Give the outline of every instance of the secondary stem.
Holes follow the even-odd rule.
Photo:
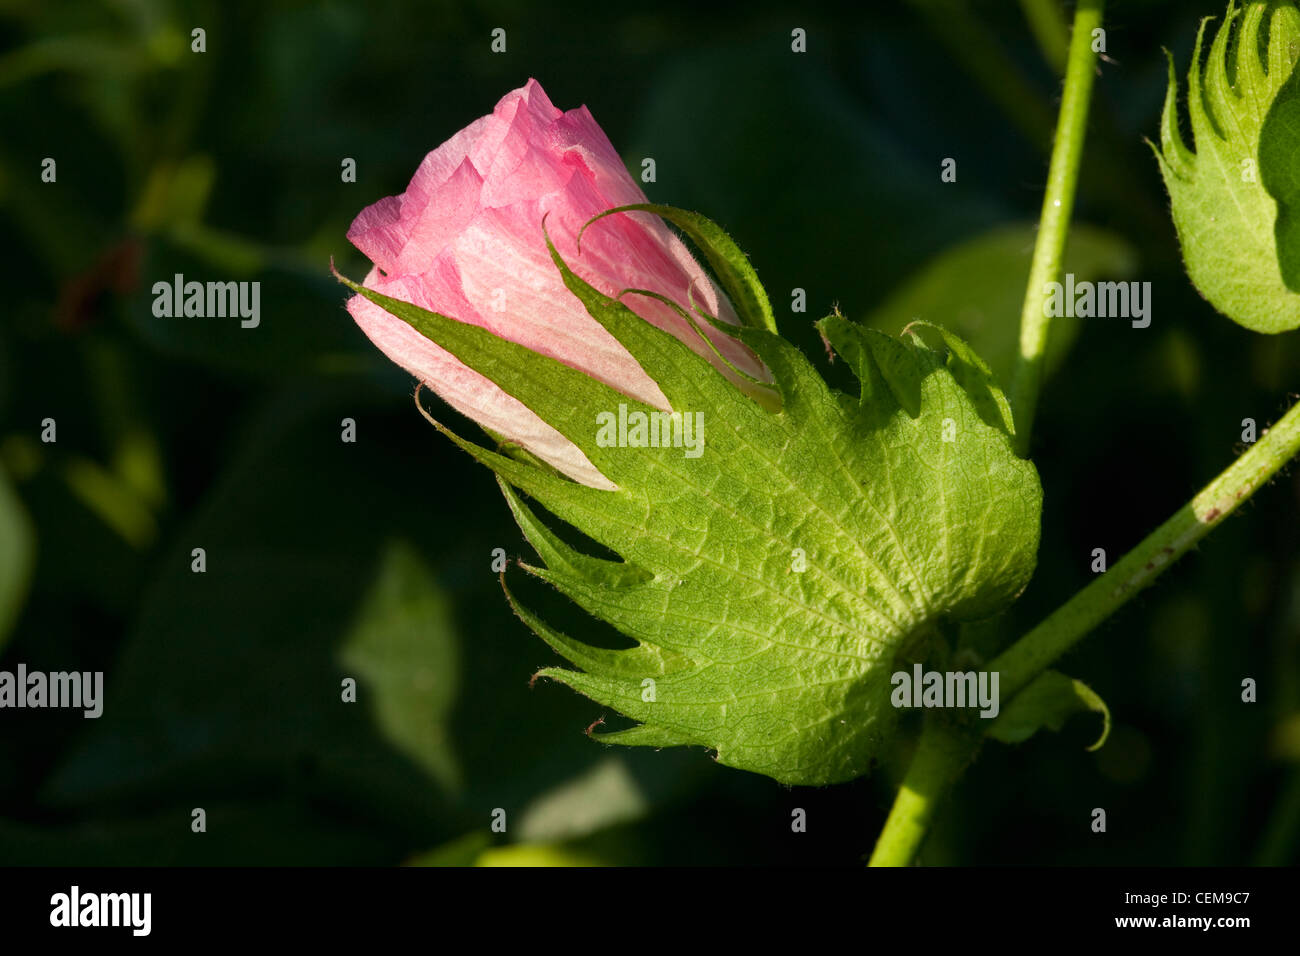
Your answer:
[[[1104,0],[1079,0],[1071,36],[1065,81],[1038,232],[1021,317],[1020,349],[1011,389],[1011,403],[1015,416],[1017,449],[1022,456],[1027,452],[1042,380],[1044,360],[1051,320],[1045,311],[1049,283],[1058,280],[1072,212],[1082,154],[1095,71],[1092,34],[1101,25]]]
[[[1158,577],[1164,570],[1234,511],[1300,451],[1300,406],[1298,402],[1244,454],[1110,569],[1088,585],[988,665],[988,670],[998,672],[1003,706],[1081,638]],[[932,721],[926,726],[871,860],[872,865],[908,865],[916,854],[938,802],[972,757],[977,739],[954,738],[952,730]]]
[[[1300,450],[1300,403],[1292,407],[1256,444],[1118,562],[1044,620],[992,662],[988,670],[1000,672],[1000,691],[1005,700],[1014,695],[1078,640],[1154,579],[1230,514]]]

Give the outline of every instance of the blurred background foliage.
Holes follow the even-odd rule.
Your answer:
[[[798,790],[715,765],[703,751],[611,750],[583,736],[601,707],[529,676],[555,658],[508,610],[491,567],[492,548],[526,549],[490,476],[434,433],[411,406],[411,382],[353,327],[327,262],[359,277],[368,267],[344,236],[362,206],[401,190],[424,154],[533,75],[563,109],[586,102],[632,168],[657,160],[650,198],[701,211],[723,224],[754,259],[787,334],[826,366],[811,322],[832,308],[890,330],[917,316],[958,328],[1001,370],[1009,368],[1054,118],[1063,9],[1053,2],[915,0],[897,4],[591,4],[104,0],[0,0],[0,205],[7,295],[0,344],[0,668],[105,670],[108,695],[102,719],[51,711],[0,712],[0,863],[855,863],[872,847],[901,763],[849,786]],[[990,744],[962,782],[922,855],[923,863],[1296,863],[1300,822],[1300,497],[1294,469],[1063,663],[1109,701],[1116,728],[1102,751],[1084,752],[1096,729],[1084,718],[1014,748]],[[1300,383],[1298,336],[1261,338],[1214,314],[1184,279],[1155,163],[1141,139],[1156,131],[1168,46],[1186,69],[1198,16],[1223,14],[1221,0],[1113,3],[1068,268],[1080,277],[1151,280],[1155,315],[1149,330],[1101,318],[1063,326],[1035,442],[1047,498],[1039,573],[1004,625],[1014,637],[1087,581],[1093,547],[1115,559],[1233,458],[1245,418],[1271,422]],[[233,319],[155,319],[150,286],[180,271],[188,278],[261,281],[262,325],[243,331]],[[548,619],[579,631],[589,626],[555,594],[517,582]],[[1108,809],[1109,833],[1090,832],[1091,808]],[[1243,677],[1259,681],[1259,703],[1239,702]],[[808,53],[790,53],[792,28],[807,30]],[[492,28],[507,29],[507,54],[490,52]],[[357,704],[339,700],[346,676],[360,682]],[[958,160],[957,183],[940,183],[943,158]],[[192,808],[207,810],[207,834],[191,833]],[[44,157],[57,159],[57,183],[39,181]],[[356,159],[357,183],[340,182],[342,158]],[[808,811],[807,833],[791,833],[792,809]],[[343,417],[356,419],[356,444],[339,440]],[[808,313],[791,313],[792,289],[806,290]],[[206,549],[207,573],[190,572],[193,548]],[[206,53],[190,52],[192,28],[206,30]],[[507,833],[489,831],[494,809],[507,811]],[[56,420],[57,443],[40,441],[44,419]]]

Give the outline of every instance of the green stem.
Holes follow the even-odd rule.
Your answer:
[[[869,862],[870,866],[910,866],[927,833],[939,803],[973,756],[978,742],[978,735],[942,722],[942,718],[934,717],[927,721],[903,781]]]
[[[1012,384],[1011,401],[1015,414],[1017,450],[1023,455],[1027,452],[1043,373],[1043,366],[1051,319],[1046,313],[1049,283],[1059,280],[1062,260],[1076,191],[1097,59],[1091,48],[1093,30],[1100,27],[1105,0],[1079,0],[1071,38],[1063,93],[1034,253],[1021,318],[1020,350]]]
[[[1300,453],[1300,406],[1298,402],[1245,453],[1136,547],[988,665],[988,671],[998,672],[1003,706],[1081,638],[1154,580]],[[913,859],[940,799],[972,758],[976,743],[953,736],[952,729],[928,722],[871,860],[873,865],[905,865]]]
[[[993,661],[988,669],[999,672],[1002,698],[1009,699],[1080,639],[1143,588],[1151,584],[1161,573],[1236,509],[1300,450],[1300,403],[1295,405],[1243,455],[1125,556]]]

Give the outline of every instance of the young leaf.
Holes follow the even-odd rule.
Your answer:
[[[832,315],[819,328],[863,381],[861,397],[834,393],[797,349],[762,327],[738,327],[734,333],[763,360],[782,396],[779,410],[755,402],[690,348],[584,282],[551,250],[566,285],[657,382],[679,419],[673,420],[574,370],[478,329],[349,284],[496,383],[568,437],[617,488],[611,491],[573,483],[535,464],[480,447],[442,428],[455,443],[496,472],[519,525],[542,560],[528,570],[636,642],[623,651],[593,647],[554,630],[507,594],[520,618],[578,669],[546,668],[541,672],[638,721],[629,729],[596,735],[602,741],[653,746],[694,745],[712,749],[720,762],[795,784],[829,784],[867,773],[894,724],[890,681],[900,649],[917,645],[942,619],[965,620],[993,614],[1016,597],[1033,573],[1038,542],[1041,492],[1035,467],[1012,453],[1002,395],[973,354],[956,347],[953,360],[915,340],[900,341]],[[617,561],[582,554],[554,533],[523,495],[618,555]],[[634,416],[671,427],[655,445],[633,438]]]
[[[1054,670],[1047,670],[1012,699],[988,730],[988,735],[1006,744],[1021,743],[1044,727],[1058,733],[1072,714],[1083,712],[1094,712],[1102,716],[1102,730],[1098,739],[1087,749],[1096,750],[1103,746],[1110,733],[1111,719],[1108,707],[1099,695],[1084,683]]]
[[[1201,55],[1208,19],[1201,23],[1188,79],[1188,106],[1195,151],[1183,143],[1176,106],[1178,89],[1171,58],[1169,84],[1161,122],[1161,147],[1154,149],[1166,184],[1187,270],[1196,287],[1217,309],[1240,324],[1258,332],[1277,333],[1300,327],[1300,292],[1295,238],[1281,235],[1294,227],[1295,102],[1300,88],[1289,82],[1300,54],[1300,11],[1291,0],[1256,1],[1239,10],[1233,0],[1214,39],[1203,71]],[[1267,17],[1267,48],[1261,56],[1261,31]],[[1271,115],[1285,111],[1285,120],[1271,121]]]

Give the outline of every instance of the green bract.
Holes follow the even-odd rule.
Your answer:
[[[1292,2],[1254,2],[1239,11],[1233,2],[1217,32],[1202,76],[1201,54],[1207,19],[1201,25],[1188,78],[1188,108],[1196,152],[1187,148],[1178,129],[1177,86],[1172,59],[1161,127],[1161,146],[1156,152],[1171,200],[1173,215],[1189,276],[1200,292],[1219,310],[1243,326],[1260,332],[1277,333],[1300,327],[1300,237],[1297,233],[1295,205],[1300,199],[1296,160],[1300,139],[1300,83],[1290,82],[1300,50],[1300,12]],[[1267,49],[1261,57],[1260,38],[1267,15]]]
[[[602,741],[655,746],[695,745],[712,749],[720,762],[794,784],[829,784],[867,773],[893,725],[890,676],[906,655],[918,654],[939,621],[976,619],[997,612],[1022,590],[1035,567],[1042,494],[1035,467],[1012,452],[1010,408],[987,368],[960,339],[930,327],[946,348],[934,351],[912,333],[899,340],[831,315],[818,326],[861,381],[860,397],[832,391],[800,351],[763,326],[765,295],[737,250],[695,222],[690,233],[703,248],[748,324],[726,328],[756,352],[773,374],[781,407],[749,397],[687,346],[586,284],[550,249],[567,286],[655,379],[676,412],[703,415],[704,451],[689,458],[680,447],[605,447],[597,442],[597,414],[654,411],[586,375],[484,331],[347,283],[498,384],[575,443],[619,490],[599,490],[575,483],[532,461],[483,448],[442,429],[457,444],[496,473],[519,525],[542,559],[531,571],[636,642],[626,650],[596,648],[557,632],[510,598],[521,618],[577,669],[547,668],[541,672],[638,721],[628,729],[597,735]],[[524,496],[620,556],[610,561],[576,551],[551,531]]]
[[[1100,696],[1084,683],[1054,670],[1046,670],[1022,691],[1014,696],[1006,707],[988,729],[988,736],[1006,743],[1020,743],[1044,728],[1059,732],[1071,715],[1083,712],[1097,713],[1102,719],[1102,730],[1098,738],[1088,749],[1097,750],[1103,746],[1110,733],[1111,719],[1109,709]]]

